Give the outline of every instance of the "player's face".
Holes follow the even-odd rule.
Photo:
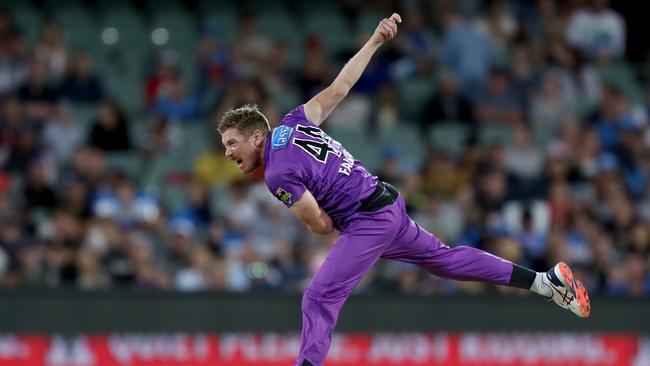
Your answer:
[[[238,168],[245,174],[249,173],[256,169],[260,164],[259,148],[261,144],[259,131],[256,131],[248,137],[235,128],[228,128],[222,135],[222,141],[225,147],[225,155],[231,160],[237,163]]]

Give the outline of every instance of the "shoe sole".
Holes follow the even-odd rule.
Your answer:
[[[582,315],[582,317],[587,318],[590,316],[590,301],[587,290],[584,286],[580,281],[575,279],[571,270],[567,264],[561,261],[558,265],[559,269],[562,279],[561,279],[565,286],[569,288],[572,292],[579,306],[579,309]]]

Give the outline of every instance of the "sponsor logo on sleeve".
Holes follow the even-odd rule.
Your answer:
[[[290,204],[291,202],[292,194],[281,188],[278,188],[275,193],[275,195],[278,199],[286,204]]]
[[[293,128],[283,125],[281,125],[274,129],[272,135],[272,149],[281,149],[286,147],[289,141],[289,138],[293,129]]]

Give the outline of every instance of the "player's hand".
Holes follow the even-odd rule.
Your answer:
[[[384,18],[379,24],[372,36],[371,40],[379,44],[394,38],[397,33],[397,23],[401,23],[402,20],[400,14],[394,13],[388,18]]]

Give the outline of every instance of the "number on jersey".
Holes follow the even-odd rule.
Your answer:
[[[316,127],[310,126],[297,125],[295,130],[317,140],[295,138],[291,141],[296,145],[300,147],[321,163],[326,163],[329,154],[332,153],[337,156],[340,156],[341,152],[340,146],[332,145],[332,139],[320,129]]]

